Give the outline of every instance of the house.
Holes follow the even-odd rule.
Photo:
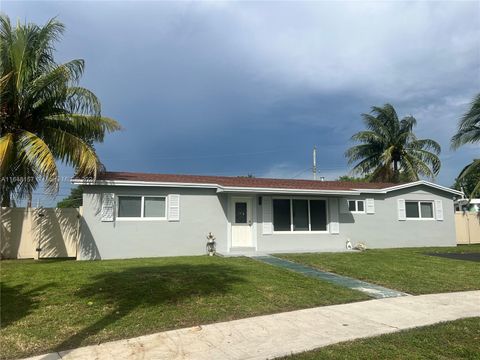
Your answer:
[[[74,178],[73,183],[84,185],[83,208],[79,259],[102,259],[205,254],[206,234],[212,232],[216,238],[218,252],[226,254],[251,251],[265,253],[292,252],[345,251],[347,240],[354,244],[361,242],[372,248],[416,247],[423,246],[455,246],[454,199],[463,196],[461,192],[425,181],[400,184],[298,180],[234,177],[105,172],[94,181]]]

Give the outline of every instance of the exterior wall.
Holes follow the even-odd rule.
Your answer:
[[[423,186],[400,190],[383,195],[371,196],[361,196],[375,199],[375,214],[340,214],[340,234],[351,239],[352,243],[363,242],[370,248],[418,247],[427,246],[456,246],[453,195],[442,191]],[[414,200],[442,200],[444,221],[432,220],[416,220],[408,219],[404,221],[398,221],[397,199]]]
[[[217,194],[214,189],[108,186],[87,186],[84,195],[84,205],[78,259],[104,259],[167,256],[194,255],[205,254],[206,236],[210,231],[216,236],[217,250],[222,253],[229,253],[231,244],[231,221],[233,214],[228,202],[236,194]],[[259,194],[242,194],[238,196],[251,196],[253,205],[253,244],[258,252],[276,253],[287,252],[345,251],[347,238],[353,243],[363,242],[370,248],[416,247],[427,246],[454,246],[456,242],[452,194],[422,185],[414,188],[399,190],[386,194],[354,196],[347,199],[375,198],[375,214],[365,214],[339,213],[339,234],[324,233],[298,234],[275,233],[268,235],[263,235],[262,216],[262,207],[259,203]],[[102,222],[100,218],[102,193],[115,193],[115,195],[134,195],[167,196],[171,194],[180,194],[180,222],[171,222],[164,220],[116,220],[112,222]],[[412,200],[443,200],[444,221],[430,220],[414,220],[398,221],[397,199]],[[299,196],[302,197],[327,199],[328,204],[332,201],[337,201],[339,197],[317,196]],[[330,215],[330,209],[326,212]]]
[[[86,186],[83,201],[84,207],[79,254],[79,259],[103,259],[193,255],[206,254],[206,236],[210,231],[216,236],[217,250],[224,253],[227,249],[226,197],[222,195],[217,195],[214,189],[192,189],[149,187],[104,186]],[[100,219],[102,193],[115,193],[115,195],[154,195],[159,196],[173,194],[180,194],[180,222],[170,222],[166,220],[116,220],[112,222],[103,222]]]
[[[263,252],[345,251],[348,238],[354,244],[361,242],[365,243],[368,248],[388,248],[434,246],[456,246],[453,204],[453,196],[449,193],[422,185],[418,187],[394,191],[387,194],[352,196],[347,199],[358,199],[375,198],[375,214],[339,213],[340,234],[293,234],[278,234],[263,235],[261,226],[257,227],[257,250]],[[398,221],[397,199],[414,200],[443,200],[444,221],[430,220],[410,220]],[[257,206],[258,222],[262,222],[262,212],[257,200]]]

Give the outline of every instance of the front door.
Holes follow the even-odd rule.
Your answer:
[[[233,198],[233,208],[232,231],[232,247],[253,247],[252,228],[252,202],[251,198]]]

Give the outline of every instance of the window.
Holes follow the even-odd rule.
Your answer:
[[[118,207],[117,218],[139,218],[162,219],[166,218],[166,197],[148,196],[118,196]]]
[[[327,219],[326,204],[326,200],[310,200],[310,208],[311,230],[314,231],[327,231]]]
[[[273,199],[273,223],[274,231],[296,231],[300,232],[311,231],[327,231],[327,215],[326,200],[300,199]]]
[[[415,218],[420,219],[433,219],[433,202],[429,201],[405,201],[405,208],[406,218],[415,219]]]
[[[293,206],[293,231],[309,231],[309,217],[308,204],[308,200],[292,200]]]
[[[247,203],[245,202],[236,202],[235,205],[235,223],[238,224],[246,224],[247,222]]]
[[[136,197],[132,196],[122,196],[118,198],[118,217],[141,217],[141,205],[142,199],[140,196]]]
[[[166,202],[164,197],[145,197],[144,200],[144,217],[164,218],[166,215]]]
[[[290,199],[273,199],[273,219],[274,231],[291,231],[291,218]]]
[[[364,213],[365,211],[365,201],[363,200],[348,200],[348,209],[350,212],[357,213]]]

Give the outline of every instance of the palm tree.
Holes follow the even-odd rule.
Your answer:
[[[59,40],[64,30],[64,25],[52,18],[43,27],[33,24],[18,24],[13,28],[8,17],[0,14],[0,185],[2,206],[10,206],[14,197],[23,198],[30,196],[40,181],[44,181],[48,192],[54,194],[58,188],[58,171],[55,160],[59,160],[75,168],[76,176],[96,176],[103,168],[93,146],[93,142],[102,142],[106,132],[112,132],[120,129],[120,125],[114,120],[101,116],[101,105],[96,96],[89,90],[78,85],[84,69],[84,60],[78,59],[58,65],[54,59],[54,43]]]
[[[413,131],[417,121],[413,116],[408,116],[400,120],[392,104],[386,104],[382,107],[373,106],[371,114],[361,114],[367,130],[359,132],[352,136],[352,140],[362,143],[348,149],[345,154],[350,164],[355,164],[353,172],[371,176],[372,181],[398,182],[403,181],[417,181],[421,175],[432,179],[438,174],[441,164],[438,156],[441,149],[438,143],[430,139],[417,139]]]
[[[480,92],[474,98],[469,109],[460,120],[457,134],[454,135],[451,140],[452,148],[457,149],[462,145],[469,144],[480,143]],[[460,173],[458,178],[460,181],[475,172],[480,171],[480,159],[475,159],[472,163],[466,166]],[[473,190],[470,194],[471,199],[475,194],[480,192],[480,180],[475,186]]]

